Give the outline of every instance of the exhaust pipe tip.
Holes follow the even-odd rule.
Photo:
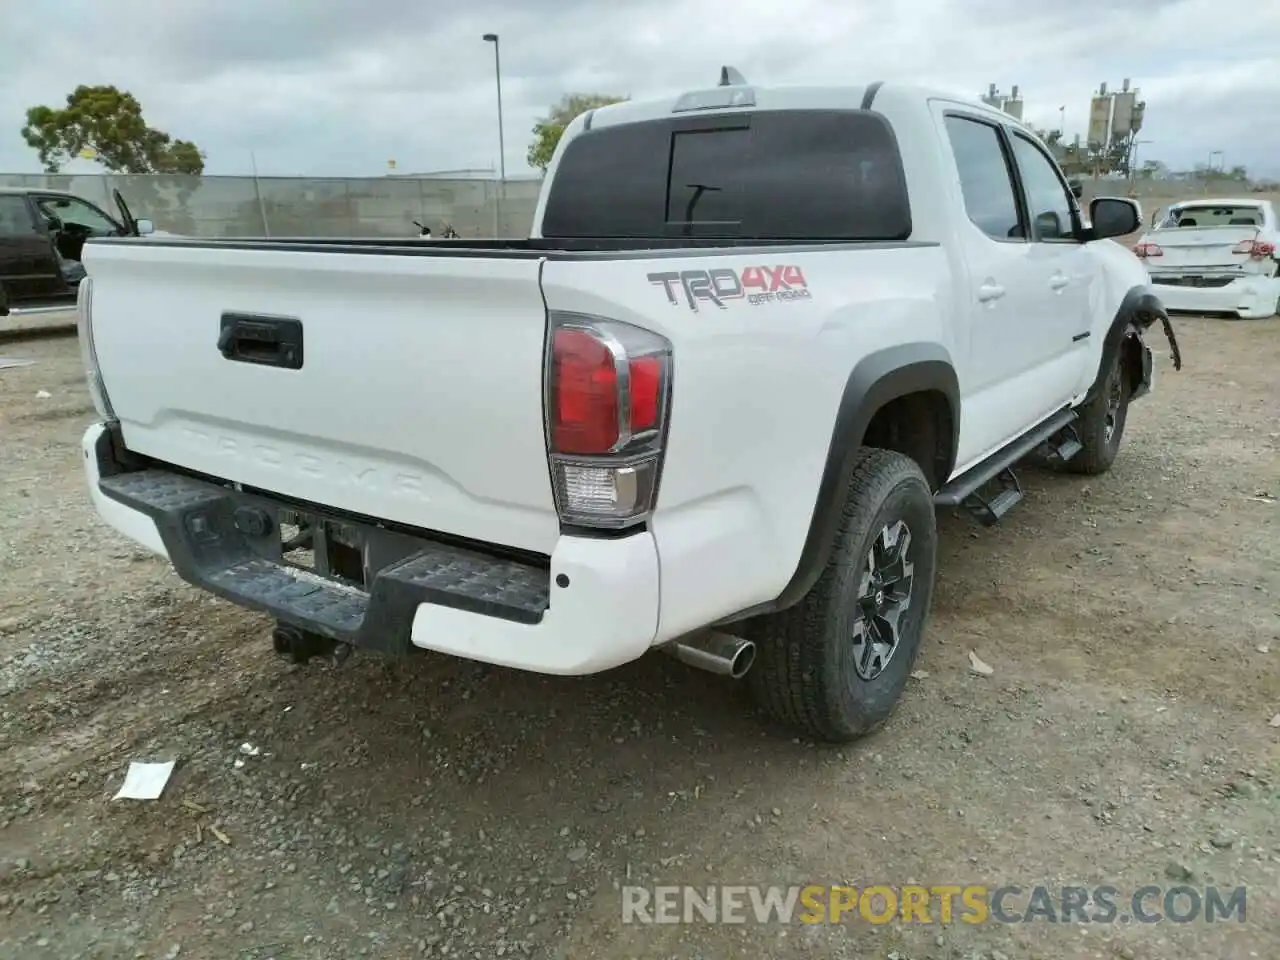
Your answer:
[[[741,679],[753,666],[756,654],[756,648],[753,642],[726,634],[711,632],[671,642],[661,649],[687,665],[736,680]]]
[[[749,641],[744,641],[730,662],[730,677],[735,680],[740,679],[748,672],[754,663],[756,651],[755,644]]]

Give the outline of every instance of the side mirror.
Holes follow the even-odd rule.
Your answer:
[[[1140,205],[1134,200],[1123,198],[1102,197],[1092,200],[1089,211],[1094,240],[1126,236],[1139,231],[1143,221]]]
[[[1072,179],[1067,182],[1074,198],[1078,200],[1082,198],[1083,192],[1083,185],[1078,179]]]
[[[142,218],[135,221],[135,227],[137,236],[145,236],[154,233],[155,228],[153,222],[149,219]]]
[[[56,232],[63,229],[63,223],[59,217],[52,215],[47,215],[45,218],[46,225],[49,232]]]

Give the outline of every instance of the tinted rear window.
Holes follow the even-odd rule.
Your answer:
[[[570,143],[554,175],[541,229],[546,238],[633,238],[723,237],[769,240],[903,240],[911,234],[911,220],[905,178],[895,136],[885,118],[867,111],[764,111],[727,117],[676,117],[590,130]]]
[[[1262,208],[1256,205],[1200,205],[1173,209],[1168,212],[1158,229],[1178,227],[1261,227],[1263,223]]]

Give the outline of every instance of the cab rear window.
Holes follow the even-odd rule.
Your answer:
[[[872,112],[840,110],[787,110],[712,116],[677,116],[586,131],[568,145],[553,178],[542,223],[542,236],[551,239],[595,238],[672,239],[683,237],[805,241],[893,241],[910,237],[911,218],[904,172],[896,139],[886,119]]]

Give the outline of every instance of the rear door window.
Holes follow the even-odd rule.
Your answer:
[[[959,176],[965,208],[970,220],[990,238],[1001,241],[1024,240],[1026,233],[1021,218],[1009,160],[1002,143],[999,131],[995,125],[979,120],[950,114],[945,119],[945,126]]]
[[[28,236],[37,235],[38,231],[31,216],[25,197],[18,195],[0,195],[0,236],[7,237]]]
[[[708,117],[682,116],[602,128],[581,134],[569,144],[554,174],[541,229],[545,238],[720,238],[803,241],[904,240],[912,233],[906,182],[896,139],[885,118],[863,111],[795,110]]]

